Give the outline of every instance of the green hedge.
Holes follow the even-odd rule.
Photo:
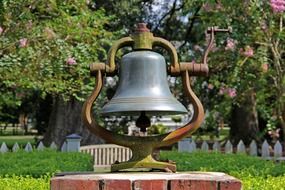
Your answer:
[[[207,171],[224,172],[240,179],[243,184],[244,190],[278,190],[285,189],[285,163],[275,163],[271,161],[262,160],[262,159],[245,155],[235,154],[208,153],[204,152],[186,153],[187,152],[182,153],[173,151],[165,151],[161,153],[161,159],[167,160],[172,160],[176,162],[178,171]]]
[[[39,178],[33,178],[29,176],[24,176],[26,177],[21,176],[17,176],[13,175],[14,176],[0,177],[0,190],[49,190],[50,188],[50,176],[46,175]]]
[[[20,176],[24,176],[28,175],[32,177],[40,177],[47,174],[52,174],[57,172],[76,171],[93,171],[93,162],[92,157],[88,154],[84,154],[76,152],[71,153],[63,152],[59,152],[51,150],[47,150],[43,151],[39,151],[29,152],[20,151],[15,153],[9,152],[11,153],[0,154],[0,176],[5,176],[9,175],[10,176],[15,175]]]
[[[17,142],[20,147],[24,148],[29,141],[33,147],[36,143],[36,141],[35,136],[31,136],[31,135],[28,136],[24,135],[26,136],[22,135],[24,136],[19,135],[15,136],[15,135],[13,136],[0,136],[0,145],[4,142],[10,150],[12,149],[13,145]]]
[[[241,179],[245,190],[280,190],[285,189],[285,164],[281,163],[277,164],[271,161],[266,161],[259,158],[242,155],[231,154],[209,153],[199,152],[191,153],[181,153],[174,151],[163,151],[161,154],[161,159],[167,159],[176,161],[177,165],[178,171],[209,171],[224,172]],[[78,153],[64,153],[48,150],[44,151],[27,153],[23,152],[0,154],[0,190],[31,190],[35,189],[40,190],[48,190],[50,177],[54,172],[69,171],[89,171],[93,170],[93,165],[91,156],[86,154]]]

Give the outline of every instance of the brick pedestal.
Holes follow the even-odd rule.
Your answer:
[[[185,173],[119,173],[97,174],[84,174],[68,175],[53,177],[51,180],[51,190],[241,190],[241,182],[235,178],[231,176],[227,175],[223,173],[213,172],[187,172]]]

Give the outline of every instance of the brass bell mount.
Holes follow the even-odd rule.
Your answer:
[[[125,37],[115,42],[111,48],[108,53],[106,64],[104,63],[96,63],[90,64],[90,72],[92,76],[99,70],[108,76],[114,76],[117,72],[115,61],[115,56],[118,50],[121,48],[129,46],[129,47],[133,47],[134,50],[139,49],[151,49],[155,46],[159,46],[166,49],[170,53],[171,63],[169,68],[168,66],[168,73],[173,76],[179,76],[182,72],[187,71],[193,76],[207,76],[209,71],[207,63],[207,58],[210,51],[213,45],[214,41],[214,37],[216,33],[232,33],[232,28],[230,27],[227,29],[221,29],[217,27],[209,27],[206,31],[207,34],[210,34],[210,39],[204,54],[203,57],[203,63],[199,64],[200,63],[186,62],[178,62],[178,56],[175,47],[168,41],[162,38],[152,36],[153,35],[147,27],[145,23],[139,23],[136,29],[134,34],[131,35],[131,37]]]
[[[144,168],[157,169],[175,172],[176,168],[175,164],[157,161],[152,157],[153,150],[164,146],[168,146],[193,133],[201,124],[204,118],[204,110],[200,101],[191,88],[190,81],[190,76],[204,76],[208,74],[207,57],[214,41],[214,34],[217,32],[230,32],[229,30],[225,30],[214,27],[209,28],[207,32],[211,34],[209,44],[204,54],[203,63],[199,64],[190,62],[183,63],[179,63],[176,50],[172,44],[166,40],[158,37],[154,37],[144,23],[140,23],[134,33],[129,37],[123,38],[115,42],[109,51],[106,63],[95,63],[90,65],[91,74],[96,77],[96,84],[91,96],[87,98],[82,110],[82,118],[84,123],[90,131],[105,140],[106,142],[128,147],[132,150],[132,158],[128,161],[120,163],[115,163],[111,165],[111,171],[116,171],[135,168]],[[113,98],[103,108],[103,113],[112,115],[123,114],[130,114],[135,113],[141,115],[135,124],[143,131],[151,125],[146,115],[159,113],[185,113],[186,109],[171,95],[169,88],[165,86],[167,73],[172,76],[181,76],[185,94],[192,104],[194,109],[194,113],[192,119],[185,125],[171,132],[162,135],[152,136],[130,136],[118,134],[108,130],[102,127],[98,124],[93,116],[92,109],[93,104],[99,95],[103,85],[103,75],[112,76],[119,74],[120,76],[119,86]],[[119,72],[115,62],[115,56],[118,50],[126,46],[132,47],[134,51],[128,54],[123,56]],[[170,64],[166,69],[166,64],[164,58],[160,55],[152,51],[153,46],[158,46],[167,50],[170,55]],[[146,92],[142,91],[145,84],[148,89]],[[133,80],[137,76],[143,80]],[[135,92],[140,91],[140,93]]]

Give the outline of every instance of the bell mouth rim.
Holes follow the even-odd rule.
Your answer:
[[[147,116],[158,116],[175,115],[184,115],[190,113],[186,110],[187,111],[180,111],[162,110],[134,110],[132,111],[115,111],[101,112],[99,113],[103,116],[139,116],[141,112],[145,112]]]

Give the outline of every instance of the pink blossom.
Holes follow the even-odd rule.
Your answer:
[[[23,38],[19,40],[19,47],[23,47],[22,48],[27,46],[28,41],[27,38]]]
[[[227,43],[225,49],[226,50],[234,50],[235,48],[236,43],[235,40],[234,40],[230,38],[227,39]]]
[[[224,95],[226,91],[227,90],[223,87],[222,86],[219,90],[219,94],[222,95]]]
[[[263,63],[265,64],[262,64],[262,70],[263,72],[267,72],[269,68],[269,65],[267,63]]]
[[[208,85],[208,89],[212,90],[214,87],[214,85],[210,83]]]
[[[202,8],[203,8],[204,11],[209,12],[217,10],[223,10],[223,8],[222,3],[218,1],[215,5],[213,4],[207,3],[207,2],[203,4]]]
[[[232,98],[236,96],[237,94],[236,89],[234,88],[229,88],[221,87],[219,91],[219,94],[222,95],[226,94],[230,97]]]
[[[227,94],[232,98],[236,96],[237,94],[236,93],[236,89],[232,88],[228,88],[227,90]]]
[[[215,9],[216,8],[218,10],[223,10],[223,7],[221,2],[220,2],[216,3]]]
[[[285,0],[270,0],[270,5],[273,11],[273,12],[277,13],[281,13],[284,12],[285,8]]]
[[[198,51],[203,52],[203,48],[202,47],[198,45],[194,45],[193,49],[196,51]]]
[[[273,138],[276,139],[280,137],[280,133],[279,135],[280,131],[280,128],[279,128],[275,130],[269,130],[268,133],[272,139]]]
[[[204,3],[202,7],[204,10],[204,11],[208,12],[212,11],[212,6],[208,3]]]
[[[3,33],[4,29],[0,26],[0,35]]]
[[[69,57],[66,61],[67,64],[70,65],[76,65],[77,64],[75,58],[71,57]]]
[[[247,57],[252,57],[254,55],[254,51],[250,46],[246,46],[244,50],[242,49],[240,50],[242,55],[246,56]]]

